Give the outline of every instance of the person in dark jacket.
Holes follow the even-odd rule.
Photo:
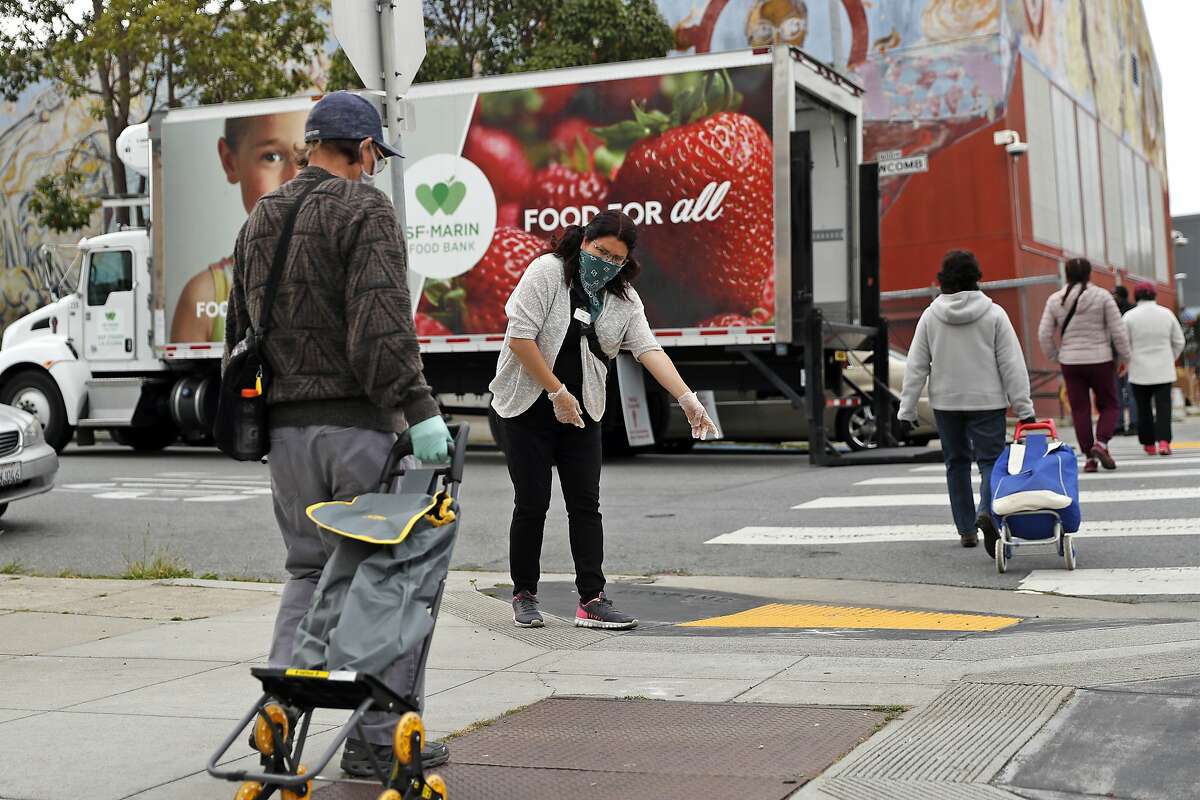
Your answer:
[[[1131,435],[1137,431],[1137,405],[1134,401],[1127,374],[1117,373],[1117,389],[1120,408],[1115,435]],[[1113,296],[1122,317],[1135,306],[1130,300],[1128,287],[1119,284],[1113,291]]]
[[[391,201],[369,181],[395,152],[384,144],[380,117],[369,101],[346,91],[324,96],[311,110],[305,126],[306,149],[298,176],[260,199],[236,239],[224,352],[230,353],[251,325],[260,329],[264,292],[284,219],[303,191],[310,190],[296,217],[292,239],[271,312],[273,326],[266,341],[266,359],[274,371],[269,396],[271,448],[269,462],[275,515],[285,544],[288,578],[283,591],[268,659],[272,666],[289,666],[298,627],[338,538],[321,532],[306,516],[307,507],[318,502],[350,499],[373,490],[398,433],[409,428],[415,456],[423,461],[446,461],[450,435],[424,377],[407,284],[407,253]],[[368,747],[382,763],[390,760],[396,716],[375,712],[363,717],[367,741],[348,738],[342,761],[342,770],[355,777],[373,777]],[[429,743],[424,765],[443,763],[448,757],[445,746]],[[399,685],[409,666],[400,662],[383,680]]]

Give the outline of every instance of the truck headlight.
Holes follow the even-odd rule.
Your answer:
[[[34,445],[41,441],[43,434],[42,425],[38,419],[34,418],[31,422],[22,429],[22,440],[25,446]]]

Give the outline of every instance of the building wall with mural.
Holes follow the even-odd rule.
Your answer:
[[[1096,282],[1106,286],[1142,278],[1157,279],[1164,302],[1173,301],[1160,75],[1140,0],[659,0],[659,7],[674,30],[681,53],[781,43],[795,45],[845,71],[865,87],[864,158],[926,156],[924,171],[882,179],[882,289],[894,292],[931,286],[942,255],[951,248],[970,248],[980,256],[987,280],[1031,279],[1028,286],[992,292],[1012,318],[1034,369],[1049,370],[1033,340],[1043,303],[1056,286],[1035,282],[1056,275],[1064,258],[1085,255],[1097,265]],[[896,344],[906,345],[928,295],[886,302]],[[1029,146],[1027,155],[1015,158],[993,142],[993,133],[1014,129]]]
[[[82,234],[97,232],[94,227],[79,234],[57,235],[41,227],[28,207],[36,180],[46,174],[60,174],[69,160],[84,177],[83,193],[96,196],[109,192],[107,141],[84,100],[69,99],[47,83],[28,89],[16,102],[0,103],[0,325],[5,325],[50,300],[50,292],[60,275],[58,270],[72,262],[72,251],[54,246],[74,244]],[[99,212],[92,219],[98,226]]]

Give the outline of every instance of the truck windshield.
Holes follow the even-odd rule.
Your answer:
[[[133,275],[132,252],[127,250],[120,251],[99,251],[91,253],[87,290],[87,306],[100,306],[105,304],[110,294],[114,292],[131,291],[133,287]]]

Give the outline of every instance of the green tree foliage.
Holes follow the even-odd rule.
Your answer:
[[[59,234],[80,230],[88,224],[92,215],[100,206],[99,200],[82,196],[77,189],[84,176],[69,165],[62,175],[44,175],[36,181],[34,191],[29,201],[29,208],[36,216],[41,225]]]
[[[339,47],[332,56],[326,72],[325,90],[329,92],[341,90],[357,91],[365,87],[343,49]]]
[[[314,59],[328,35],[319,12],[325,0],[0,0],[0,95],[12,101],[30,85],[44,79],[55,82],[73,97],[91,98],[95,117],[106,124],[113,189],[126,191],[126,168],[116,155],[115,139],[130,123],[146,119],[157,107],[291,95],[312,85],[310,77],[301,69]]]
[[[674,46],[673,34],[652,0],[498,0],[425,0],[425,15],[429,52],[418,74],[417,81],[442,80],[660,57],[665,56]]]

